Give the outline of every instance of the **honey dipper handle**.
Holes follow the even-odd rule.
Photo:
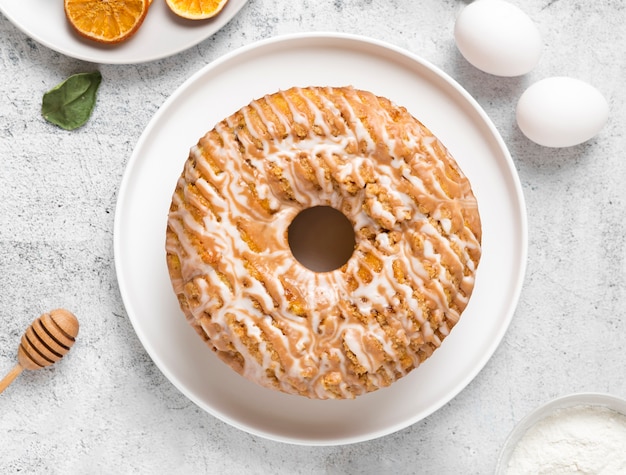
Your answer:
[[[19,363],[0,381],[0,393],[2,393],[13,381],[23,370],[23,368]]]

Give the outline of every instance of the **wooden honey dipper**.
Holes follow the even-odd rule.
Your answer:
[[[0,393],[2,393],[24,369],[35,370],[51,365],[61,359],[70,349],[74,342],[79,330],[79,323],[75,316],[70,312],[64,309],[56,309],[37,318],[28,328],[22,337],[18,352],[18,363],[0,382]]]

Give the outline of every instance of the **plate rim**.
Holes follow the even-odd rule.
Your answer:
[[[224,9],[229,15],[216,17],[211,19],[217,23],[216,29],[212,29],[178,47],[168,51],[159,52],[144,56],[140,58],[108,57],[104,48],[107,45],[93,45],[92,54],[84,53],[84,54],[73,52],[70,48],[58,46],[54,42],[37,32],[33,32],[21,22],[17,20],[16,16],[8,11],[6,7],[6,2],[15,0],[0,0],[0,13],[16,28],[28,37],[47,48],[58,53],[73,59],[99,64],[108,65],[122,65],[141,64],[156,61],[177,55],[194,47],[216,34],[234,19],[250,0],[240,0],[241,3],[230,9]],[[191,29],[198,25],[190,25]]]
[[[509,327],[518,304],[526,275],[528,251],[528,223],[526,205],[520,180],[509,150],[494,124],[482,107],[456,80],[439,68],[423,58],[405,49],[384,41],[357,34],[319,31],[287,34],[260,40],[233,50],[205,65],[186,79],[163,103],[147,124],[135,146],[126,166],[119,189],[114,222],[114,243],[115,269],[123,302],[134,329],[145,350],[159,369],[174,386],[187,398],[202,409],[218,419],[245,432],[271,440],[295,445],[318,446],[335,446],[363,442],[391,434],[408,427],[431,415],[453,399],[480,373],[501,343]],[[503,159],[503,163],[514,186],[513,194],[518,214],[516,221],[520,229],[517,268],[515,274],[514,284],[509,287],[511,298],[496,337],[470,373],[456,383],[447,398],[443,398],[425,410],[400,424],[368,433],[359,437],[353,436],[328,440],[297,438],[281,435],[244,424],[220,412],[208,407],[206,403],[181,385],[177,378],[162,365],[153,348],[145,341],[135,316],[128,311],[128,297],[125,290],[122,266],[119,257],[122,252],[119,236],[121,225],[122,207],[131,176],[138,160],[139,151],[152,130],[169,107],[194,83],[202,76],[230,61],[253,50],[269,47],[278,43],[287,43],[300,40],[335,41],[346,41],[367,44],[390,50],[415,62],[442,80],[471,107],[473,112],[479,115],[483,125],[488,128],[490,137],[494,140]]]

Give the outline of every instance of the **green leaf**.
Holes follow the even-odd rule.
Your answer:
[[[73,130],[85,124],[90,117],[95,104],[97,91],[102,79],[101,73],[97,71],[90,73],[81,73],[73,75],[44,94],[42,102],[42,115],[48,121],[66,130]]]

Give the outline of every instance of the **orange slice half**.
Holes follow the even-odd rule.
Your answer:
[[[69,22],[81,36],[103,43],[118,43],[127,39],[139,29],[147,13],[150,4],[150,0],[64,0],[65,13]]]
[[[187,19],[198,20],[210,18],[218,14],[224,7],[228,0],[165,0],[170,9],[177,15]]]

